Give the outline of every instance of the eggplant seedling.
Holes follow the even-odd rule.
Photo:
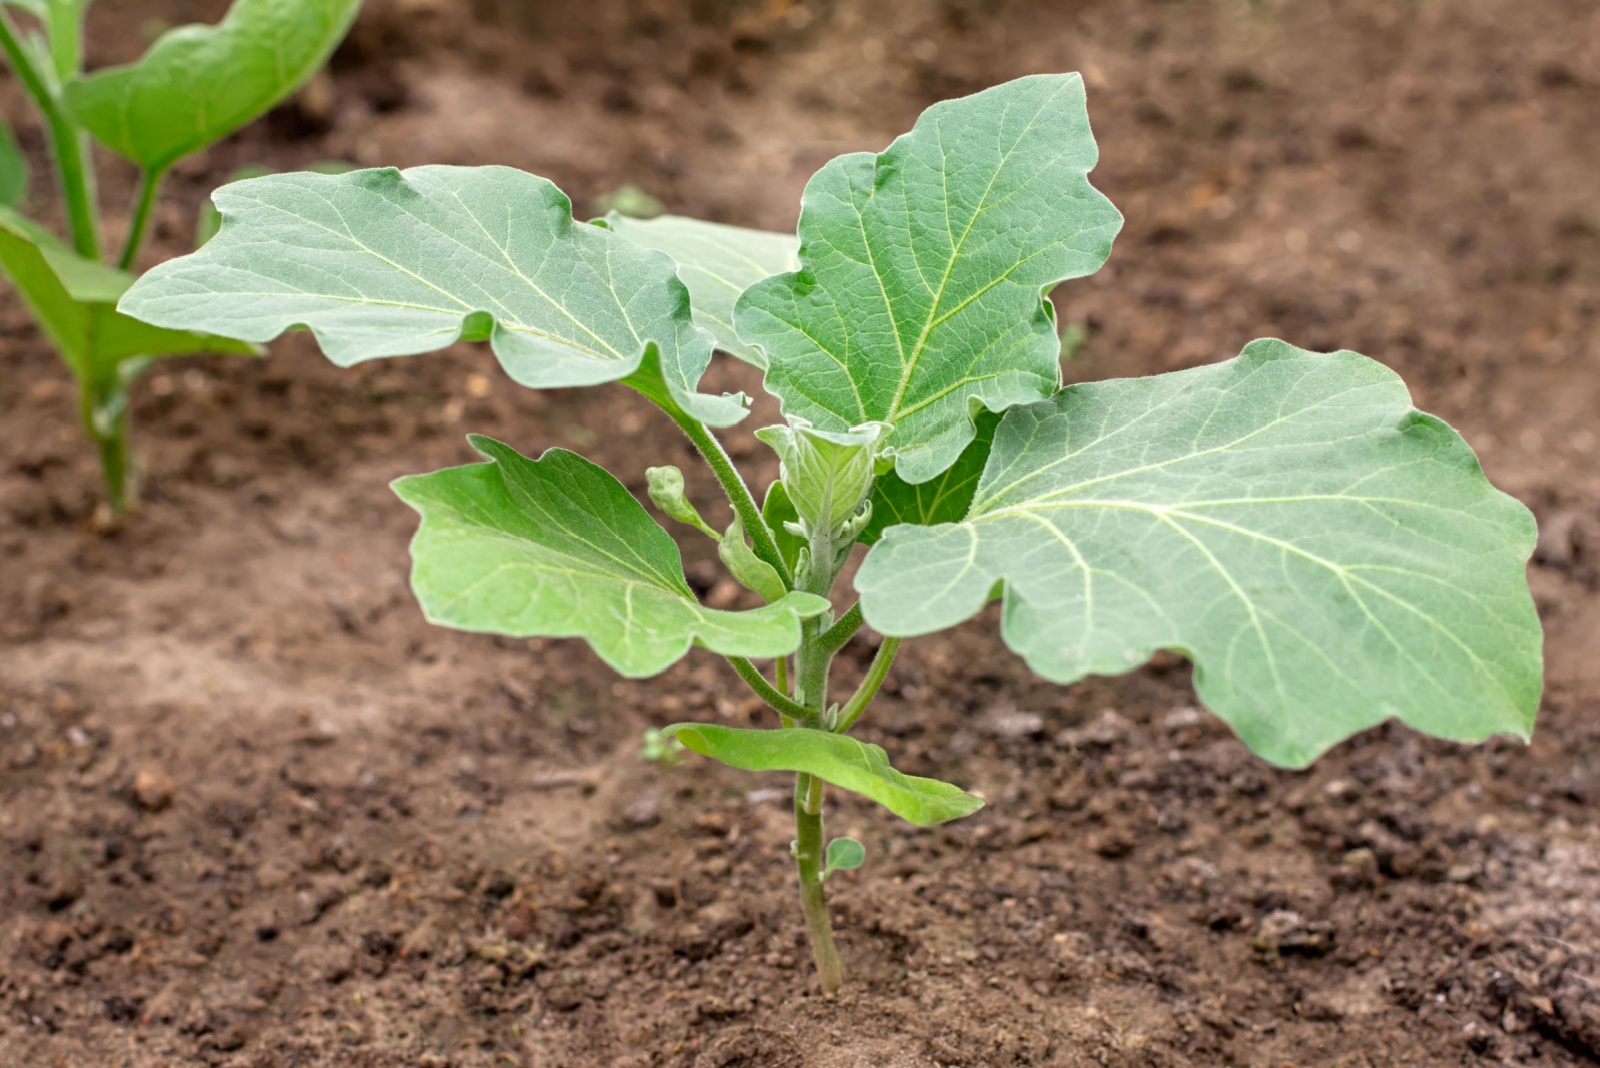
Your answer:
[[[162,35],[136,63],[84,73],[82,67],[83,17],[92,0],[0,0],[0,49],[43,119],[70,231],[70,245],[16,210],[26,197],[28,167],[9,128],[0,120],[0,267],[78,383],[81,423],[100,453],[107,513],[119,520],[133,503],[137,485],[128,451],[128,389],[133,380],[160,357],[204,352],[255,356],[260,349],[238,339],[201,332],[155,327],[117,312],[115,303],[128,288],[165,175],[177,161],[225,137],[287,97],[321,67],[354,20],[360,0],[236,0],[220,24],[180,26]],[[142,177],[116,267],[101,262],[101,224],[89,136],[138,165]],[[37,27],[26,34],[12,18],[12,7],[30,15]]]
[[[896,771],[883,749],[852,737],[904,640],[959,624],[999,598],[1003,638],[1037,673],[1058,683],[1133,670],[1161,649],[1188,657],[1200,698],[1253,751],[1276,765],[1302,767],[1343,738],[1393,717],[1431,735],[1463,741],[1530,733],[1541,689],[1541,633],[1523,571],[1536,534],[1529,511],[1490,485],[1466,443],[1441,420],[1417,411],[1397,375],[1355,352],[1316,353],[1261,339],[1230,361],[1166,374],[1062,387],[1051,287],[1100,268],[1123,219],[1086,177],[1097,157],[1078,76],[1031,76],[931,108],[883,153],[842,155],[809,180],[796,235],[767,234],[674,217],[576,222],[568,198],[549,181],[511,169],[441,167],[256,178],[218,191],[222,230],[203,250],[153,269],[122,298],[122,311],[152,323],[264,342],[293,327],[307,327],[339,365],[487,339],[512,380],[537,389],[621,381],[653,401],[691,440],[726,494],[734,519],[719,533],[685,496],[681,472],[656,465],[647,480],[660,511],[717,541],[721,560],[764,606],[735,612],[700,605],[683,576],[677,544],[612,474],[560,447],[531,459],[495,439],[469,438],[483,461],[396,481],[396,493],[420,514],[411,584],[429,620],[504,636],[579,636],[625,677],[654,676],[698,645],[719,655],[775,712],[771,730],[682,722],[662,733],[737,769],[795,772],[793,857],[822,990],[837,990],[843,978],[824,897],[824,875],[862,862],[859,844],[824,836],[824,786],[860,793],[918,826],[968,816],[983,802],[955,785]],[[746,416],[746,398],[697,391],[715,348],[758,366],[786,421],[757,432],[782,463],[760,504],[713,432]],[[836,696],[828,683],[833,657],[864,624],[884,636],[858,688]],[[870,546],[849,590],[836,581],[856,543]],[[641,439],[640,468],[656,456]]]

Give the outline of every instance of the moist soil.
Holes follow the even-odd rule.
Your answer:
[[[1547,690],[1534,743],[1458,748],[1388,726],[1355,738],[1303,773],[1263,765],[1194,702],[1187,663],[1168,655],[1129,675],[1060,689],[1035,680],[997,639],[993,611],[945,635],[909,642],[861,732],[909,772],[952,779],[989,799],[974,818],[920,831],[851,796],[832,796],[829,827],[866,843],[868,864],[828,884],[851,982],[836,998],[815,993],[790,865],[787,784],[698,760],[667,768],[639,759],[641,731],[682,719],[761,725],[767,717],[721,662],[697,652],[656,680],[617,682],[581,644],[470,636],[427,626],[406,589],[411,514],[385,489],[390,478],[470,459],[465,432],[488,432],[531,454],[554,444],[583,450],[641,493],[647,464],[692,462],[686,441],[624,388],[536,394],[511,385],[481,349],[334,369],[301,336],[284,339],[265,361],[190,359],[157,366],[135,391],[144,509],[120,534],[95,531],[95,471],[65,374],[12,297],[0,304],[0,1058],[4,1066],[587,1066],[1570,1065],[1600,1062],[1600,198],[1600,10],[1587,0],[1093,2],[602,0],[577,6],[446,0],[373,0],[330,70],[294,102],[174,173],[147,261],[184,251],[201,197],[239,165],[507,163],[553,177],[585,212],[628,181],[680,211],[752,226],[792,227],[805,177],[835,153],[883,146],[928,104],[1034,70],[1083,70],[1103,157],[1094,177],[1129,219],[1105,270],[1056,294],[1060,320],[1084,338],[1064,373],[1077,380],[1165,371],[1223,358],[1264,334],[1383,359],[1475,445],[1491,478],[1536,511],[1544,533],[1529,573],[1547,632]],[[102,4],[92,18],[95,63],[128,58],[154,24],[216,14],[216,3]],[[704,546],[684,540],[688,575],[711,604],[739,600]],[[749,430],[776,415],[766,402],[727,444],[764,481],[775,467]],[[43,136],[7,83],[0,95],[37,162]],[[867,635],[844,650],[838,684],[851,685],[873,650]],[[756,392],[757,377],[728,360],[707,385]],[[133,176],[106,159],[106,202],[127,203]],[[714,515],[714,486],[694,475],[690,488]]]

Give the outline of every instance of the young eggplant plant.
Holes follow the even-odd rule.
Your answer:
[[[288,328],[308,327],[337,364],[436,350],[458,339],[488,340],[511,378],[528,387],[568,387],[620,380],[652,400],[688,435],[724,489],[735,519],[719,536],[686,498],[677,469],[651,468],[649,493],[664,513],[718,540],[721,559],[766,605],[737,613],[700,606],[683,577],[676,543],[610,473],[559,447],[533,460],[488,437],[469,438],[483,462],[398,480],[396,492],[421,515],[411,581],[428,619],[453,627],[516,636],[580,636],[623,676],[654,676],[697,645],[718,653],[777,714],[772,730],[685,722],[662,733],[735,768],[796,773],[794,862],[822,990],[835,991],[843,979],[824,898],[824,876],[862,862],[858,843],[824,837],[824,785],[860,793],[919,826],[969,815],[983,802],[953,785],[896,771],[883,749],[851,738],[904,639],[955,625],[1001,597],[1003,638],[1037,673],[1060,683],[1132,670],[1163,648],[1189,657],[1201,700],[1267,761],[1300,768],[1342,738],[1393,717],[1434,736],[1465,741],[1530,733],[1541,689],[1541,633],[1523,574],[1535,535],[1530,513],[1488,483],[1467,444],[1439,419],[1418,412],[1395,374],[1354,352],[1312,353],[1273,339],[1253,342],[1234,360],[1174,373],[1061,388],[1056,323],[1046,291],[1103,264],[1122,217],[1086,179],[1097,158],[1078,76],[1032,76],[931,108],[883,153],[840,156],[809,181],[796,236],[752,232],[686,219],[574,221],[567,197],[546,180],[510,169],[437,167],[259,178],[217,192],[223,229],[202,251],[152,270],[122,298],[122,311],[153,323],[265,342]],[[715,347],[762,368],[787,422],[757,432],[782,461],[761,507],[711,430],[744,417],[744,398],[696,392]],[[833,656],[864,623],[884,636],[860,686],[836,704],[828,679]],[[855,604],[835,581],[856,542],[871,545],[854,581]]]
[[[250,122],[299,88],[326,60],[353,22],[360,0],[236,0],[219,26],[188,25],[164,33],[134,64],[84,73],[81,60],[84,15],[92,0],[0,0],[0,50],[43,118],[71,234],[70,246],[16,210],[26,195],[27,164],[8,128],[0,121],[0,267],[79,384],[81,422],[100,454],[108,515],[119,520],[133,503],[137,485],[127,447],[129,384],[157,358],[201,352],[256,355],[258,347],[233,338],[182,329],[158,328],[118,313],[115,303],[127,290],[164,177],[175,163]],[[102,263],[96,184],[87,140],[90,136],[138,165],[142,178],[116,267]],[[38,29],[25,34],[12,17],[12,7],[32,17]]]

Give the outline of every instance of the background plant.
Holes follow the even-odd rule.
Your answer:
[[[1395,374],[1354,352],[1317,354],[1265,339],[1225,363],[1146,378],[1060,388],[1060,345],[1048,288],[1101,266],[1122,218],[1086,178],[1097,159],[1079,78],[1031,76],[930,110],[884,153],[840,156],[809,182],[796,236],[759,233],[685,219],[574,221],[567,197],[547,181],[512,169],[436,167],[258,178],[217,192],[224,227],[201,252],[155,269],[122,299],[125,311],[162,326],[210,330],[258,342],[304,325],[338,364],[435,350],[458,339],[488,340],[513,381],[538,388],[622,381],[652,400],[689,436],[724,489],[735,518],[720,534],[684,496],[681,472],[656,466],[647,479],[660,510],[717,540],[722,562],[766,603],[739,613],[700,606],[683,576],[676,544],[613,475],[561,448],[531,460],[499,441],[470,437],[483,462],[399,480],[395,489],[420,515],[411,581],[428,619],[459,628],[519,636],[579,636],[624,676],[653,676],[698,645],[720,654],[776,714],[773,730],[679,723],[662,733],[736,768],[796,772],[794,856],[822,989],[842,982],[823,892],[825,874],[861,863],[859,844],[824,836],[823,784],[857,792],[923,826],[968,815],[983,801],[950,784],[897,772],[882,749],[851,737],[906,638],[954,625],[1000,597],[1003,638],[1039,673],[1058,682],[1131,670],[1162,648],[1190,657],[1200,698],[1266,760],[1301,767],[1347,735],[1392,717],[1439,737],[1468,741],[1530,732],[1540,693],[1540,632],[1523,571],[1535,534],[1528,511],[1489,485],[1468,446],[1443,422],[1417,411]],[[781,476],[759,504],[711,430],[743,419],[745,398],[697,392],[714,347],[761,367],[787,421],[757,433],[781,458]],[[860,686],[838,704],[828,688],[831,659],[864,623],[884,636]],[[871,545],[854,580],[854,604],[836,582],[856,543]]]
[[[0,48],[44,120],[70,235],[70,246],[15,210],[27,195],[27,165],[9,128],[0,123],[0,265],[79,384],[81,422],[100,452],[107,507],[114,518],[128,510],[133,489],[127,438],[129,384],[158,357],[198,352],[256,354],[257,347],[231,338],[181,329],[160,329],[118,313],[114,305],[128,287],[164,177],[177,161],[231,134],[294,92],[325,62],[356,16],[360,0],[236,0],[220,24],[181,26],[162,35],[136,63],[85,74],[82,69],[83,17],[92,0],[5,0],[0,5]],[[89,136],[138,165],[139,188],[115,268],[102,263],[101,224]],[[9,9],[22,10],[38,24],[33,33],[20,30]]]

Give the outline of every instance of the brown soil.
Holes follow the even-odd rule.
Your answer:
[[[1062,319],[1088,331],[1075,379],[1161,371],[1229,356],[1256,335],[1364,351],[1397,367],[1423,405],[1460,426],[1497,482],[1535,508],[1545,533],[1531,576],[1548,632],[1548,691],[1535,744],[1462,749],[1384,728],[1355,739],[1303,774],[1266,767],[1193,705],[1186,665],[1166,658],[1132,676],[1059,689],[1032,679],[984,620],[909,646],[863,731],[909,771],[948,777],[988,796],[980,816],[920,832],[851,797],[835,798],[831,828],[868,844],[867,867],[830,884],[852,984],[835,1000],[815,996],[793,894],[783,783],[697,762],[665,769],[637,759],[641,729],[686,717],[759,723],[760,710],[719,662],[698,654],[651,683],[617,683],[580,644],[496,640],[429,628],[405,588],[411,516],[384,488],[388,478],[463,460],[468,429],[532,450],[579,447],[641,491],[647,463],[690,461],[668,424],[622,388],[537,396],[508,384],[481,350],[335,370],[298,338],[278,344],[268,362],[189,360],[156,368],[137,392],[137,433],[148,473],[143,514],[119,537],[90,532],[96,473],[75,424],[68,379],[12,299],[0,312],[0,1065],[809,1066],[1581,1064],[1600,1060],[1600,357],[1600,10],[1587,0],[1079,2],[598,0],[581,5],[374,0],[326,83],[176,174],[150,259],[182,251],[199,197],[241,162],[510,163],[553,177],[583,206],[633,180],[676,209],[745,224],[791,226],[804,178],[833,153],[882,145],[928,103],[1034,70],[1083,69],[1103,156],[1095,179],[1129,218],[1107,269],[1057,294]],[[131,51],[150,10],[188,18],[219,5],[169,3],[97,8],[102,61]],[[700,547],[686,546],[692,577],[713,598],[729,597]],[[748,428],[728,435],[736,455],[772,475]],[[109,166],[107,200],[125,203],[130,176]],[[713,385],[755,389],[753,376],[726,366]],[[871,650],[858,640],[842,673],[858,672]]]

